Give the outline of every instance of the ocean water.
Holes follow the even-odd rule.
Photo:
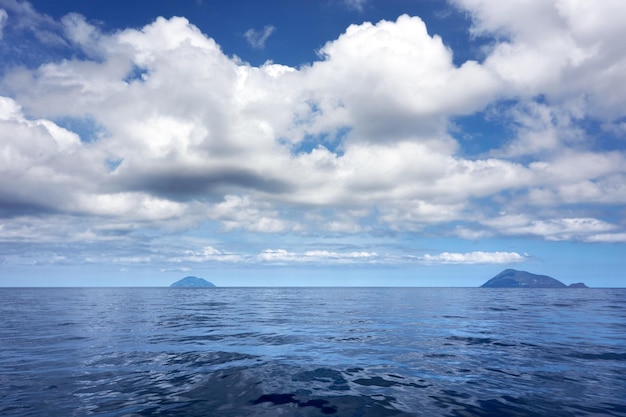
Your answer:
[[[0,416],[388,416],[626,416],[626,289],[609,289],[349,288],[231,288],[205,289],[139,288],[83,289],[4,289],[0,289]]]

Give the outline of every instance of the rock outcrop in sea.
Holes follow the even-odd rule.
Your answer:
[[[557,279],[544,275],[539,275],[524,271],[520,271],[512,269],[506,269],[485,283],[480,287],[487,288],[567,288],[569,287]],[[569,286],[571,288],[588,288],[584,283],[577,283]]]
[[[193,276],[188,276],[170,285],[170,287],[189,288],[212,288],[216,287],[214,284],[202,278],[197,277]]]

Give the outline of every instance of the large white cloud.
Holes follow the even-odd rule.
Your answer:
[[[74,191],[89,188],[88,178],[93,176],[93,168],[89,165],[91,157],[88,152],[80,152],[80,141],[77,135],[56,125],[48,120],[41,119],[31,120],[25,118],[21,108],[14,100],[0,96],[0,135],[3,139],[0,145],[0,173],[2,177],[0,184],[0,196],[2,211],[9,215],[16,211],[20,212],[43,211],[52,212],[68,208],[68,201],[72,200]],[[66,156],[72,157],[74,164],[68,165]]]
[[[42,119],[31,120],[25,117],[22,110],[14,100],[0,96],[0,134],[4,138],[0,147],[0,171],[4,179],[0,183],[0,197],[4,216],[16,216],[42,212],[115,217],[138,221],[162,220],[180,216],[190,209],[175,202],[156,197],[144,192],[110,192],[104,183],[108,174],[105,151],[82,143],[78,135],[63,128],[48,120]]]
[[[587,0],[557,0],[553,1],[533,0],[515,0],[504,2],[493,0],[453,0],[459,5],[470,12],[474,20],[474,30],[476,34],[497,38],[483,64],[500,76],[515,93],[523,96],[545,95],[556,104],[576,98],[583,98],[586,104],[585,109],[588,114],[599,119],[615,120],[626,115],[626,48],[620,40],[626,36],[626,29],[621,18],[626,12],[626,4],[620,0],[610,0],[599,2]]]
[[[85,28],[85,22],[73,17],[69,29],[77,40],[88,39],[90,44],[98,38],[105,61],[66,61],[44,65],[34,72],[19,69],[9,76],[6,83],[33,114],[49,116],[94,117],[106,133],[96,146],[111,160],[121,161],[115,171],[103,179],[111,187],[150,192],[172,199],[221,197],[229,192],[273,194],[273,198],[307,204],[375,203],[391,197],[423,198],[440,193],[425,184],[453,172],[460,163],[452,155],[457,145],[445,132],[445,115],[455,111],[459,101],[472,102],[453,86],[466,70],[453,67],[450,54],[437,37],[429,37],[421,20],[404,16],[397,21],[351,27],[343,37],[324,46],[325,60],[301,70],[269,64],[257,69],[224,56],[217,45],[182,18],[160,19],[140,31],[131,29],[106,37]],[[325,134],[344,126],[351,126],[350,140],[343,147],[343,156],[322,147],[293,156],[289,144],[300,142],[306,134]],[[143,73],[138,79],[127,79],[134,67]],[[345,118],[336,119],[341,110],[332,106],[345,108]],[[426,130],[414,129],[416,117]],[[372,131],[367,125],[369,120],[378,120]],[[356,80],[356,74],[364,74],[365,80]],[[402,142],[385,145],[391,138]],[[395,116],[389,120],[376,112]],[[425,82],[431,78],[440,78],[440,82]]]
[[[382,21],[375,25],[370,23],[350,26],[337,40],[329,42],[319,51],[325,60],[316,63],[306,71],[311,90],[311,99],[317,105],[313,130],[345,125],[353,129],[349,137],[354,140],[385,141],[395,139],[418,138],[428,140],[436,137],[440,140],[445,139],[446,117],[456,114],[467,114],[478,110],[489,101],[497,90],[499,80],[475,62],[470,61],[457,68],[452,64],[452,53],[444,44],[440,36],[428,34],[426,26],[419,17],[400,16],[396,22]]]

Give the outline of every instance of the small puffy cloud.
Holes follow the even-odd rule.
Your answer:
[[[218,249],[211,246],[206,246],[200,250],[187,250],[184,254],[170,258],[169,261],[175,263],[211,263],[215,262],[222,263],[241,263],[246,261],[246,256]]]
[[[490,252],[474,251],[476,252],[460,253],[455,253],[445,252],[435,255],[426,254],[421,257],[421,262],[428,264],[506,264],[523,262],[526,259],[527,255],[521,255],[515,252]]]
[[[210,256],[221,255],[222,253],[221,251],[211,246],[207,246],[203,248],[203,254],[206,256]]]
[[[343,2],[348,8],[353,9],[357,11],[363,11],[365,4],[367,4],[368,0],[343,0]]]
[[[291,252],[284,249],[266,249],[256,256],[259,261],[275,264],[305,263],[322,265],[329,264],[364,264],[377,263],[379,260],[379,255],[374,252],[361,251],[341,252],[322,250],[314,250],[302,252]]]
[[[159,221],[182,217],[188,213],[189,206],[169,200],[157,198],[145,193],[104,193],[100,194],[81,194],[75,210],[93,215],[123,217],[130,220],[153,221]]]
[[[265,249],[257,256],[260,261],[273,262],[282,262],[280,263],[298,261],[298,254],[282,249]]]
[[[261,30],[256,30],[252,28],[248,29],[244,34],[245,39],[251,47],[256,49],[260,49],[264,48],[266,42],[269,37],[275,32],[276,28],[271,25],[267,25]]]

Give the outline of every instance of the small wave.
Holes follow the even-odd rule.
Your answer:
[[[576,352],[566,355],[570,357],[587,360],[612,361],[626,361],[626,353],[602,352],[604,353],[592,353]]]

